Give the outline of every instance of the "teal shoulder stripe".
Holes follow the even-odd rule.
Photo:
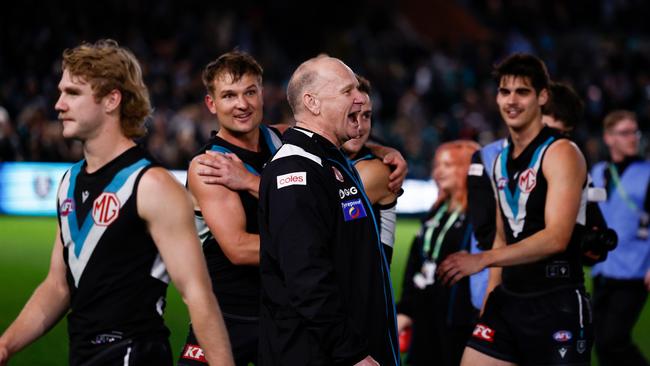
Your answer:
[[[223,146],[215,144],[211,146],[210,150],[212,151],[216,151],[222,153],[233,153],[231,150]],[[250,164],[243,162],[244,165],[248,171],[257,176],[260,176],[260,173],[253,167]]]
[[[76,185],[76,180],[79,173],[85,161],[86,160],[82,160],[72,166],[70,170],[69,183],[67,195],[67,198],[72,200],[74,203],[74,193]],[[74,239],[79,230],[76,214],[74,212],[68,216],[68,226],[71,234]]]
[[[374,155],[369,153],[358,158],[354,159],[351,160],[354,165],[356,165],[358,162],[366,160],[371,160],[375,158],[375,156]]]
[[[517,218],[519,211],[519,207],[518,203],[521,192],[518,184],[515,184],[514,194],[512,193],[507,184],[504,188],[506,199],[513,213],[513,217]],[[534,167],[537,163],[540,157],[541,151],[543,150],[555,140],[555,137],[551,136],[539,146],[535,150],[528,166],[529,169]],[[501,164],[502,176],[509,180],[506,163],[510,146],[508,145],[503,149],[501,157]]]
[[[276,135],[274,133],[271,129],[264,125],[260,125],[261,133],[271,153],[271,156],[275,154],[282,144],[280,138]]]
[[[137,162],[121,170],[106,187],[103,192],[115,193],[121,188],[129,177],[136,171],[141,168],[151,164],[149,160],[145,159],[142,159]],[[78,258],[83,247],[89,232],[94,225],[94,221],[92,218],[92,208],[86,216],[82,228],[79,230],[71,231],[71,235],[75,244],[74,252]],[[77,216],[73,214],[72,217]]]

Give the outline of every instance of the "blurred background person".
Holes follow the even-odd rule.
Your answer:
[[[472,236],[471,227],[466,216],[467,202],[466,178],[472,154],[481,147],[475,142],[459,140],[443,144],[436,150],[432,172],[432,176],[439,189],[439,196],[412,244],[404,276],[403,291],[402,298],[398,305],[398,332],[412,326],[413,333],[407,361],[413,365],[459,365],[467,340],[471,334],[479,311],[471,303],[470,284],[469,277],[448,288],[434,278],[436,268],[449,254],[463,250],[469,250]]]
[[[0,162],[7,161],[18,161],[23,160],[21,149],[20,141],[13,128],[8,111],[4,107],[0,106]]]
[[[648,365],[647,361],[632,340],[632,330],[645,304],[650,286],[650,241],[648,233],[650,205],[650,163],[638,155],[638,145],[641,134],[638,127],[636,114],[625,110],[619,110],[609,113],[604,120],[604,140],[609,150],[610,158],[595,165],[591,173],[595,186],[607,189],[607,200],[599,203],[608,225],[618,233],[619,244],[603,263],[596,264],[592,270],[595,336],[596,351],[601,365]]]
[[[551,82],[549,86],[550,99],[542,108],[542,122],[547,126],[559,131],[574,142],[586,157],[585,145],[578,128],[581,124],[584,113],[584,103],[575,91],[570,85],[559,82]],[[588,199],[585,225],[586,229],[584,239],[582,243],[582,254],[583,264],[591,266],[606,259],[607,253],[615,248],[617,244],[616,232],[609,228],[597,203],[605,200],[607,195],[605,189],[594,187],[591,177],[589,177]]]

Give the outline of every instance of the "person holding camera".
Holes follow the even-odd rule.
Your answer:
[[[584,265],[592,266],[607,259],[608,252],[616,248],[617,244],[617,233],[608,227],[598,203],[607,199],[606,189],[594,186],[591,177],[589,177],[586,214],[585,232],[581,247],[582,251],[582,260]],[[549,89],[551,96],[548,103],[542,107],[542,122],[547,126],[555,129],[576,143],[585,156],[582,141],[576,133],[576,128],[582,119],[584,110],[584,103],[571,86],[560,82],[550,82]]]
[[[617,232],[619,240],[618,248],[611,252],[607,260],[594,266],[592,273],[594,284],[593,290],[595,338],[596,351],[601,365],[648,365],[647,361],[632,340],[631,336],[632,330],[644,306],[650,287],[650,240],[648,236],[650,204],[650,162],[644,160],[637,154],[640,137],[636,115],[632,112],[624,110],[610,112],[604,119],[604,140],[610,154],[610,160],[596,164],[591,171],[595,186],[605,188],[607,192],[607,200],[599,204],[609,226]]]
[[[500,139],[485,146],[474,154],[467,179],[468,195],[468,215],[474,230],[474,234],[478,242],[478,249],[487,250],[491,249],[495,236],[496,228],[494,212],[496,203],[494,197],[494,191],[490,181],[496,157],[507,144],[506,139]],[[617,237],[616,232],[608,227],[599,206],[598,202],[606,200],[607,194],[604,188],[594,187],[590,177],[587,197],[585,233],[581,245],[583,265],[591,266],[606,259],[607,253],[615,248],[617,244]],[[583,151],[581,140],[575,132],[583,116],[584,104],[576,92],[569,85],[559,82],[549,83],[550,99],[542,108],[542,121],[545,125],[558,131],[563,135],[573,141]]]
[[[499,85],[496,98],[500,114],[509,131],[508,144],[494,162],[494,183],[497,189],[496,234],[492,249],[473,254],[462,252],[452,253],[437,267],[438,281],[451,284],[485,268],[489,268],[488,295],[482,313],[463,354],[461,365],[502,365],[527,364],[564,365],[589,365],[593,335],[591,313],[585,293],[580,248],[585,222],[587,170],[584,158],[575,144],[542,123],[542,107],[549,99],[549,79],[545,64],[532,54],[512,54],[495,66],[494,76]]]

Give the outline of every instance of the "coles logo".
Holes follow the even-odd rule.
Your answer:
[[[74,201],[70,198],[66,198],[62,203],[60,206],[60,215],[65,217],[66,216],[67,216],[74,211],[75,207]]]
[[[199,345],[186,344],[186,345],[182,353],[183,358],[192,360],[202,362],[207,364],[207,360],[206,360],[204,352],[201,347],[197,346]]]
[[[344,189],[340,189],[339,191],[339,195],[341,199],[343,199],[348,196],[352,195],[356,195],[358,193],[358,189],[354,186],[352,186],[352,187]]]
[[[296,172],[292,173],[286,174],[275,177],[277,178],[277,188],[279,189],[287,186],[296,185],[306,185],[306,172]]]
[[[506,188],[508,181],[508,179],[503,177],[498,179],[497,186],[498,190],[502,190]]]
[[[117,219],[119,215],[120,203],[118,198],[115,193],[109,192],[104,192],[93,202],[92,213],[93,220],[96,224],[102,226],[107,226]]]
[[[532,168],[528,168],[520,175],[518,180],[519,188],[522,192],[529,193],[533,190],[536,185],[536,173]]]
[[[477,338],[490,342],[494,342],[494,330],[482,324],[477,324],[474,330],[472,335],[476,338]]]
[[[553,334],[553,339],[558,342],[566,342],[572,339],[572,333],[569,331],[565,330],[561,330],[556,332]]]

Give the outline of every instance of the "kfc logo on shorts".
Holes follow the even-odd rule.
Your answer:
[[[527,168],[519,177],[518,182],[519,188],[522,192],[529,193],[533,190],[536,185],[536,172],[531,168]]]
[[[207,359],[205,357],[204,351],[198,345],[186,344],[186,345],[182,353],[182,357],[186,359],[192,360],[200,362],[207,363]]]
[[[75,207],[74,201],[70,198],[66,198],[60,206],[60,215],[64,217],[67,216],[74,211]]]
[[[494,330],[482,324],[477,324],[474,330],[472,335],[476,338],[477,338],[490,342],[494,342]]]
[[[107,226],[117,219],[119,215],[120,203],[118,198],[115,193],[109,192],[104,192],[93,202],[92,212],[92,216],[95,223],[100,226]]]
[[[277,188],[279,189],[287,186],[296,185],[306,185],[306,172],[296,172],[292,173],[286,174],[275,177],[277,178]]]

